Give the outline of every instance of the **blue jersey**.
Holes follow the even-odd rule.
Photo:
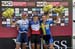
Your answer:
[[[31,22],[30,20],[30,25],[32,32],[32,34],[40,34],[40,22],[39,21],[35,22],[32,20]]]
[[[27,33],[28,31],[29,26],[29,22],[28,19],[25,20],[21,19],[23,20],[19,20],[15,23],[17,23],[19,27],[19,33]]]
[[[45,25],[42,21],[41,23],[41,27],[43,32],[43,35],[50,35],[51,34],[50,25],[51,24],[55,22],[48,20],[45,22]]]
[[[43,33],[43,35],[50,35],[51,36],[49,40],[49,43],[53,43],[53,38],[51,34],[50,25],[51,24],[55,23],[54,22],[50,20],[47,20],[44,25],[43,21],[42,23],[41,21],[41,26]]]

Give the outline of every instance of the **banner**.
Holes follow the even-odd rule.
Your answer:
[[[1,1],[2,5],[1,8],[1,12],[5,12],[8,8],[13,8],[14,10],[14,14],[13,14],[11,19],[9,18],[5,18],[4,16],[3,17],[1,13],[0,22],[0,27],[1,25],[0,30],[0,35],[1,39],[3,37],[8,37],[6,38],[10,37],[8,38],[15,37],[16,37],[17,33],[17,31],[15,27],[15,24],[16,20],[22,19],[21,18],[21,14],[23,11],[28,13],[28,19],[31,19],[34,13],[37,13],[39,15],[43,14],[44,12],[42,9],[43,7],[46,3],[51,4],[53,5],[53,9],[52,10],[55,8],[57,7],[55,6],[59,6],[59,9],[62,4],[64,8],[65,9],[61,12],[62,14],[62,18],[61,16],[58,15],[58,13],[54,13],[53,11],[49,11],[51,12],[49,15],[51,20],[52,19],[53,19],[54,14],[56,16],[57,16],[61,17],[60,19],[59,17],[59,22],[55,24],[52,24],[50,25],[52,34],[54,36],[71,36],[72,34],[72,11],[71,13],[72,10],[71,5],[72,7],[71,2],[72,1],[64,0],[66,1],[62,0],[62,2],[61,2],[57,0],[57,3],[56,1],[52,1],[46,2],[48,1],[42,1],[28,2],[18,1],[20,2],[16,1],[10,1],[12,2],[13,2],[13,6],[9,7],[11,6],[7,6],[5,5],[4,7],[3,3],[6,2],[8,3],[9,1]],[[5,15],[9,15],[7,13],[9,13],[9,10]],[[8,21],[9,20],[11,21]]]
[[[66,36],[62,37],[64,36],[60,36],[58,37],[54,37],[54,45],[55,49],[72,49],[72,41],[70,36]]]

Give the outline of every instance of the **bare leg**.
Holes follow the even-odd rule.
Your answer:
[[[32,49],[35,49],[35,44],[34,43],[31,45]]]
[[[20,48],[20,44],[16,44],[16,49],[19,49]]]
[[[40,49],[40,44],[37,44],[37,49]]]
[[[49,47],[51,48],[49,49],[54,49],[54,45],[52,44],[51,43]]]
[[[44,49],[47,49],[47,45],[44,44]]]
[[[26,49],[27,45],[28,44],[23,43],[22,48],[22,49]]]

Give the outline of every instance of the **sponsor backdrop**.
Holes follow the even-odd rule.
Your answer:
[[[0,3],[1,4],[0,9],[1,9],[0,16],[0,38],[15,38],[17,35],[18,34],[14,24],[15,24],[16,21],[20,19],[21,19],[21,14],[23,11],[28,13],[28,14],[29,21],[32,17],[34,12],[35,13],[39,14],[39,18],[40,16],[41,18],[40,14],[43,14],[43,12],[42,8],[45,4],[46,3],[50,4],[54,6],[53,8],[55,8],[57,6],[63,5],[64,7],[64,11],[62,12],[62,16],[59,22],[60,23],[58,23],[54,25],[52,24],[50,25],[51,27],[52,34],[54,37],[55,42],[54,40],[54,47],[55,45],[56,49],[71,49],[71,43],[72,29],[72,6],[71,8],[72,4],[72,1],[70,0],[48,0],[46,1],[42,0],[44,1],[40,0],[37,1],[33,0],[29,0],[31,1],[27,0],[23,1],[24,0],[19,0],[15,1],[17,0],[9,1],[11,0],[7,1],[4,1],[2,0]],[[2,16],[2,13],[8,9],[9,8],[13,8],[14,10],[14,16],[13,14],[11,19],[9,18],[4,18],[6,17]],[[49,14],[51,21],[53,19],[53,15],[56,14],[56,16],[60,16],[56,13],[53,13],[52,10],[50,14]]]
[[[21,13],[24,11],[28,13],[28,18],[31,19],[33,14],[34,14],[36,10],[36,13],[40,15],[41,14],[43,14],[42,8],[46,2],[47,3],[48,3],[54,6],[54,8],[57,6],[63,5],[64,7],[64,11],[62,12],[62,16],[59,23],[54,26],[51,24],[51,29],[53,36],[71,36],[72,32],[72,16],[71,12],[72,14],[71,9],[71,1],[66,0],[65,2],[65,0],[61,0],[61,2],[58,0],[57,1],[56,3],[55,0],[53,1],[54,0],[50,1],[51,2],[47,1],[49,2],[41,1],[30,2],[20,1],[1,1],[1,10],[0,23],[0,37],[10,37],[8,38],[12,37],[16,37],[17,33],[16,29],[14,25],[14,22],[17,20],[21,18]],[[2,13],[8,9],[9,8],[13,8],[14,10],[14,16],[13,14],[11,19],[7,18],[6,19],[3,15],[2,17]],[[50,15],[50,19],[52,19],[54,14],[57,14],[54,16],[60,16],[56,13],[51,12]]]

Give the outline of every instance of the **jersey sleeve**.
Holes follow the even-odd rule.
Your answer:
[[[30,28],[30,22],[27,18],[28,29]]]
[[[28,32],[30,38],[31,36],[31,21],[29,19],[29,30],[28,28],[29,34]]]
[[[29,21],[29,27],[31,27],[31,21]]]
[[[54,41],[52,37],[51,37],[49,41],[50,44],[53,44]]]
[[[50,19],[49,24],[53,24],[54,22],[55,21],[51,20]]]
[[[49,18],[49,19],[46,20],[49,22],[49,24],[53,24],[55,22],[53,20]]]

